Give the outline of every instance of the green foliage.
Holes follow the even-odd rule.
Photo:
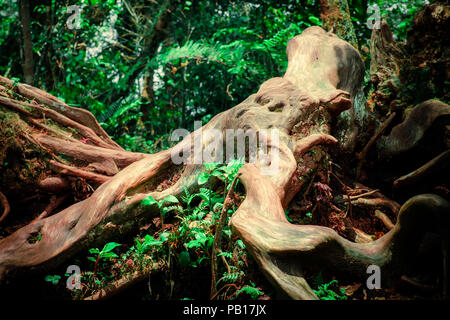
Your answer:
[[[259,298],[259,297],[263,295],[263,292],[258,288],[256,288],[254,283],[250,282],[252,284],[250,285],[246,285],[241,288],[237,293],[236,296],[238,296],[242,293],[244,293],[248,294],[251,298],[255,300]]]
[[[101,260],[104,260],[114,258],[118,258],[118,255],[115,253],[111,251],[117,247],[122,245],[114,242],[110,242],[106,244],[105,244],[102,250],[100,250],[97,248],[92,248],[88,251],[95,256],[91,256],[87,259],[95,263],[93,277],[97,276],[98,265]]]
[[[279,2],[262,0],[257,4],[249,2],[223,1],[219,3],[184,1],[174,2],[162,36],[157,34],[158,22],[168,7],[164,1],[95,1],[77,0],[69,3],[82,8],[80,29],[68,29],[68,2],[53,0],[46,5],[31,2],[31,27],[35,66],[35,85],[54,94],[71,105],[87,109],[92,112],[114,140],[130,151],[152,153],[172,146],[169,136],[173,129],[181,127],[189,129],[194,120],[206,120],[243,100],[265,80],[275,76],[281,76],[287,67],[286,50],[287,41],[311,25],[321,25],[319,10],[320,3],[316,0],[298,2],[293,0]],[[377,4],[398,39],[404,39],[413,17],[426,1],[390,0],[349,0],[349,7],[360,45],[367,45],[372,31],[366,26],[368,5]],[[16,57],[22,46],[18,1],[9,0],[0,3],[0,74],[23,80],[22,61]]]
[[[89,250],[90,253],[96,255],[94,259],[94,257],[88,257],[88,259],[94,262],[98,261],[96,260],[99,259],[116,258],[118,257],[112,250],[117,247],[122,245],[114,242],[111,242],[106,244],[105,245],[101,251],[97,248],[93,248]]]
[[[179,203],[178,199],[174,196],[173,195],[169,195],[162,199],[158,201],[156,201],[150,194],[148,197],[144,199],[141,203],[145,206],[157,205],[160,211],[161,217],[161,225],[163,225],[164,221],[164,216],[165,216],[171,211],[176,210],[180,210],[180,207],[177,205],[165,206],[165,204],[175,204]]]
[[[48,282],[52,283],[53,285],[57,285],[59,282],[61,278],[61,276],[57,275],[48,275],[45,277],[45,281]]]
[[[348,298],[345,294],[345,289],[339,289],[337,280],[331,280],[330,282],[326,283],[323,276],[322,272],[319,272],[316,277],[312,280],[312,284],[317,289],[313,289],[319,299],[324,300],[344,300]]]
[[[237,173],[244,163],[243,160],[232,159],[228,164],[220,165],[219,163],[215,163],[205,164],[205,171],[200,174],[197,181],[200,186],[208,182],[211,177],[216,177],[227,185],[226,190],[228,190],[229,185],[233,180]]]
[[[152,247],[156,246],[160,246],[165,242],[160,240],[155,240],[152,236],[148,235],[147,234],[142,242],[138,239],[137,238],[135,239],[136,247],[136,252],[141,255],[148,252]]]
[[[348,298],[345,294],[345,290],[344,289],[340,289],[336,286],[338,285],[338,280],[332,280],[331,282],[320,285],[317,289],[318,290],[313,290],[319,298],[319,299],[324,300],[344,300]]]

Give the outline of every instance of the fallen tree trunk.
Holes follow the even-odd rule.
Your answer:
[[[182,151],[196,157],[195,143],[201,137],[202,151],[216,147],[208,129],[215,129],[223,133],[227,130],[254,130],[267,140],[268,158],[256,158],[256,162],[245,164],[240,170],[239,177],[246,189],[246,198],[231,219],[233,230],[239,235],[266,275],[276,287],[293,299],[313,299],[317,298],[305,279],[301,268],[306,265],[327,266],[359,276],[365,275],[368,265],[375,264],[386,269],[386,279],[397,276],[407,260],[413,255],[420,241],[416,235],[433,228],[433,222],[446,223],[449,206],[447,201],[435,195],[425,195],[414,198],[402,206],[395,228],[378,240],[370,243],[356,244],[341,237],[331,229],[319,226],[305,226],[293,225],[286,220],[284,210],[299,191],[307,185],[305,177],[312,173],[324,188],[329,184],[327,145],[336,144],[338,140],[330,135],[331,123],[343,111],[351,108],[354,95],[359,91],[364,73],[364,65],[358,53],[351,45],[318,27],[310,27],[289,42],[287,52],[289,63],[285,75],[265,81],[257,92],[235,107],[216,116],[207,124],[170,149],[151,155],[138,154],[124,151],[112,141],[88,112],[68,106],[48,94],[26,85],[16,85],[7,79],[0,77],[0,84],[6,88],[0,102],[1,107],[21,116],[22,130],[18,133],[45,152],[46,165],[52,168],[53,174],[93,181],[100,185],[89,198],[74,204],[58,213],[32,222],[0,241],[0,278],[4,278],[8,271],[26,268],[46,268],[62,263],[81,250],[103,243],[121,234],[132,232],[152,219],[157,213],[156,207],[143,206],[141,201],[150,195],[158,201],[168,195],[179,195],[185,186],[189,189],[198,187],[196,176],[203,164],[175,164],[172,157]],[[250,159],[263,146],[259,145],[253,151],[247,150],[246,159]],[[171,184],[164,183],[168,173],[173,177]],[[53,128],[47,124],[45,114],[53,120]],[[280,138],[274,140],[273,132]],[[430,225],[424,226],[425,219]]]

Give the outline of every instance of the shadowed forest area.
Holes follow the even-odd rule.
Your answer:
[[[4,0],[0,2],[0,298],[44,300],[335,300],[448,300],[448,240],[450,209],[450,187],[449,26],[450,8],[448,0],[264,0],[250,1],[120,0]]]

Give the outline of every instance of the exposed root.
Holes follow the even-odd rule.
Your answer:
[[[112,283],[105,288],[100,290],[94,294],[88,297],[84,298],[84,300],[104,300],[108,299],[134,285],[148,278],[151,274],[162,270],[165,265],[165,262],[156,262],[150,267],[146,267],[145,269],[137,271],[130,275],[125,276],[122,278]]]
[[[44,179],[39,181],[39,187],[43,190],[48,192],[57,193],[65,191],[69,189],[69,184],[67,180],[67,179],[60,177],[48,177]]]
[[[86,179],[94,182],[100,185],[102,184],[110,179],[110,177],[91,172],[90,172],[66,165],[58,162],[54,160],[49,160],[50,164],[52,165],[54,169],[62,174],[78,177]]]
[[[56,196],[52,196],[49,204],[45,209],[39,216],[37,219],[38,220],[42,219],[46,217],[51,214],[54,210],[58,208],[67,197],[67,195],[63,195],[58,197]]]
[[[364,148],[357,156],[359,160],[357,167],[356,174],[356,178],[360,180],[362,166],[364,165],[365,160],[367,152],[369,151],[372,146],[378,139],[386,130],[393,120],[397,114],[394,112],[390,114],[390,115],[382,124],[376,131],[375,133]]]
[[[1,216],[0,217],[0,223],[7,217],[10,211],[10,206],[8,201],[5,195],[1,192],[0,193],[0,201],[3,207],[3,212]]]
[[[394,201],[382,198],[375,198],[367,199],[363,198],[359,198],[355,200],[351,200],[352,204],[356,206],[369,207],[384,207],[388,208],[395,214],[399,213],[400,206]]]
[[[353,227],[353,231],[356,233],[355,240],[356,243],[369,243],[373,241],[374,240],[372,237],[361,230],[357,228]]]
[[[86,110],[69,106],[57,98],[44,91],[26,84],[16,83],[16,84],[11,80],[4,77],[0,76],[0,84],[1,84],[17,92],[28,99],[37,101],[39,104],[43,104],[65,116],[91,129],[101,138],[116,149],[119,150],[124,150],[119,145],[112,140],[109,136],[101,127],[93,115]]]
[[[416,196],[409,200],[402,206],[397,223],[392,230],[380,238],[369,243],[353,243],[339,236],[332,230],[324,227],[307,225],[292,225],[281,215],[283,211],[280,200],[276,195],[269,180],[259,174],[256,168],[248,164],[242,167],[240,171],[240,180],[246,188],[247,196],[232,218],[231,224],[273,284],[281,289],[294,299],[312,299],[316,298],[303,276],[302,265],[316,263],[344,272],[350,272],[357,277],[362,277],[366,276],[367,265],[375,264],[383,268],[385,274],[383,281],[399,277],[402,269],[419,248],[420,242],[420,234],[435,229],[434,223],[448,219],[450,211],[450,203],[441,197],[430,194]]]
[[[382,212],[379,210],[375,210],[375,217],[376,217],[381,220],[386,227],[390,230],[392,230],[394,227],[394,225],[387,215]]]
[[[372,195],[380,191],[378,190],[380,189],[377,189],[369,191],[368,192],[353,196],[350,196],[349,198],[350,200],[354,200]]]
[[[68,142],[64,140],[44,135],[36,135],[34,138],[42,145],[46,148],[73,158],[76,159],[85,161],[89,163],[101,162],[109,159],[114,160],[119,167],[122,168],[145,157],[145,154],[135,153],[124,151],[100,148],[100,147],[84,144],[80,142],[76,143]]]
[[[312,134],[304,138],[303,138],[297,142],[294,148],[294,156],[297,158],[306,152],[314,146],[320,144],[333,144],[338,142],[338,140],[332,136],[328,134],[321,133],[319,134]]]
[[[443,170],[445,172],[450,162],[450,150],[446,150],[448,151],[443,152],[428,162],[424,165],[410,173],[399,178],[395,180],[393,186],[396,188],[402,188],[417,184],[422,183],[429,177],[433,175],[438,173],[443,174]]]

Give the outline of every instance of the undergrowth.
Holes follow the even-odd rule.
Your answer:
[[[184,284],[176,282],[178,278],[194,277],[207,271],[210,276],[212,248],[216,229],[224,203],[224,198],[243,163],[242,161],[234,160],[224,165],[216,163],[205,164],[204,169],[198,177],[198,190],[194,192],[185,188],[184,193],[178,197],[169,196],[157,201],[150,195],[142,201],[142,206],[157,206],[160,212],[160,217],[154,220],[155,231],[149,234],[135,236],[132,243],[121,244],[114,242],[106,243],[103,248],[91,248],[87,257],[86,270],[81,271],[81,289],[72,290],[72,299],[83,299],[108,286],[114,281],[132,273],[151,267],[155,262],[162,262],[163,268],[159,271],[164,274],[166,290],[159,290],[169,293],[166,298],[174,299],[200,298],[193,296],[185,297],[190,294],[182,289]],[[221,249],[218,253],[218,265],[217,294],[212,298],[219,299],[269,299],[269,295],[264,292],[262,288],[256,285],[259,280],[249,268],[249,257],[244,242],[233,235],[228,222],[243,198],[239,193],[238,182],[234,188],[233,204],[228,210],[228,218],[223,228]],[[51,275],[45,279],[51,284],[59,283],[60,275]],[[216,180],[216,191],[211,190],[212,180]],[[143,298],[156,298],[151,294],[143,294]]]

